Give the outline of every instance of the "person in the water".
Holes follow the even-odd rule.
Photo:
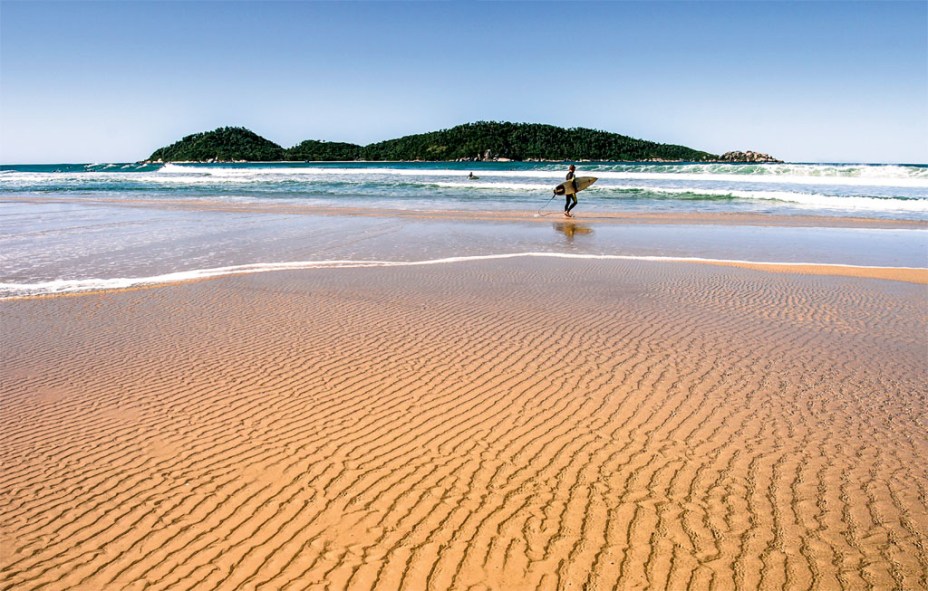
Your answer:
[[[566,176],[566,180],[571,182],[574,192],[565,194],[565,206],[564,213],[565,217],[573,217],[570,212],[577,204],[577,196],[576,198],[577,189],[575,177],[575,167],[572,163]]]

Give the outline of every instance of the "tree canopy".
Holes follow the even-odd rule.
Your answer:
[[[703,160],[715,157],[711,154],[676,145],[662,144],[598,130],[579,128],[566,129],[550,125],[500,122],[478,122],[458,126],[444,130],[408,136],[369,145],[361,149],[365,160],[445,160],[503,158],[514,160],[641,160],[656,159],[679,160]]]
[[[339,142],[328,142],[316,140],[306,140],[286,151],[286,160],[323,161],[349,161],[361,159],[361,146],[354,144]]]

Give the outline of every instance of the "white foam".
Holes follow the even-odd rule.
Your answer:
[[[307,182],[362,178],[376,182],[405,179],[416,179],[423,182],[431,180],[448,182],[450,178],[466,178],[471,170],[411,168],[253,166],[238,168],[214,166],[187,166],[169,163],[154,171],[107,172],[98,168],[86,171],[54,172],[33,172],[5,171],[0,187],[9,184],[49,184],[93,182],[121,182],[178,185],[189,184],[193,185],[237,183],[243,184],[293,180]],[[761,174],[743,174],[719,171],[732,170],[730,165],[682,165],[657,171],[652,167],[645,171],[601,170],[594,166],[578,175],[593,175],[600,179],[598,186],[608,185],[610,181],[619,181],[724,183],[726,187],[746,184],[872,187],[928,189],[928,173],[921,175],[921,170],[902,167],[857,167],[854,174],[821,174],[821,167],[809,165],[805,168],[794,165],[776,172],[767,171]],[[561,182],[565,176],[562,170],[477,170],[481,184],[506,185],[521,180]]]
[[[834,268],[859,269],[898,269],[917,270],[917,267],[889,267],[827,263],[754,261],[733,259],[716,259],[697,257],[679,257],[667,256],[584,254],[539,252],[510,253],[451,257],[416,261],[342,260],[305,261],[250,264],[184,271],[146,277],[104,279],[100,278],[59,280],[26,284],[18,283],[0,283],[0,300],[42,295],[58,295],[153,286],[238,275],[282,271],[325,269],[404,267],[453,264],[482,261],[521,258],[544,258],[662,262],[741,264],[765,266],[786,265],[796,266],[809,265]]]
[[[304,200],[311,193],[323,198],[330,195],[395,198],[401,190],[398,208],[408,208],[408,199],[439,200],[456,191],[465,198],[478,191],[508,193],[526,198],[550,195],[550,190],[565,178],[561,169],[505,170],[426,168],[392,168],[388,165],[374,167],[257,165],[243,167],[182,165],[169,163],[154,171],[103,171],[35,172],[5,171],[0,177],[0,191],[102,191],[117,199],[134,199],[146,190],[218,200],[252,201],[261,197],[233,195],[234,191],[272,193],[278,198],[290,192]],[[765,165],[739,166],[727,164],[610,165],[590,163],[579,175],[596,175],[600,180],[583,195],[587,198],[622,199],[621,191],[642,191],[644,195],[692,195],[695,202],[700,195],[785,203],[800,209],[885,213],[919,218],[928,212],[928,169],[902,166],[828,165]],[[466,180],[471,171],[481,178]],[[448,189],[442,195],[428,189]]]
[[[834,196],[815,193],[807,193],[784,191],[684,188],[659,187],[640,185],[625,185],[617,188],[621,190],[633,190],[657,194],[678,195],[690,194],[729,197],[750,200],[763,200],[787,202],[797,204],[802,208],[821,209],[875,211],[899,211],[928,213],[928,199],[913,199],[847,196]]]
[[[459,189],[478,189],[495,190],[518,191],[531,191],[546,190],[550,192],[552,188],[545,184],[518,183],[510,182],[481,182],[477,181],[463,182],[440,182],[430,183],[436,187]]]
[[[700,164],[653,166],[643,165],[651,170],[639,171],[624,170],[614,171],[600,169],[602,165],[591,164],[588,169],[579,171],[578,176],[591,175],[603,179],[625,180],[629,179],[728,182],[854,186],[875,186],[928,188],[928,170],[899,166],[813,165],[766,165],[752,169],[752,173],[736,173],[730,164]],[[159,172],[175,175],[205,174],[215,178],[287,177],[322,176],[326,179],[367,175],[429,178],[434,177],[467,177],[471,170],[450,169],[370,167],[288,167],[278,166],[237,168],[221,167],[189,167],[167,163]],[[488,170],[476,169],[476,174],[483,178],[508,178],[563,179],[565,172],[561,170]]]
[[[692,172],[648,172],[599,170],[595,168],[578,174],[597,176],[601,186],[609,181],[688,182],[740,184],[797,185],[859,187],[894,187],[916,189],[928,189],[928,176],[911,176],[902,168],[893,175],[875,171],[865,167],[860,175],[833,175],[805,174],[800,170],[786,170],[781,173],[745,174],[709,172],[716,169],[702,168]],[[334,179],[365,177],[381,181],[391,178],[419,179],[426,183],[429,179],[466,178],[471,171],[446,169],[345,168],[323,167],[260,167],[237,168],[201,167],[196,168],[167,164],[159,172],[151,173],[150,181],[171,183],[180,180],[196,184],[230,182],[247,183],[274,180],[330,181]],[[563,170],[478,170],[483,186],[492,179],[527,179],[562,182],[564,175]],[[519,187],[510,183],[493,182],[498,188]],[[535,185],[523,185],[533,190]],[[682,166],[680,170],[693,170]]]
[[[467,177],[470,171],[443,169],[421,169],[358,167],[348,167],[340,168],[327,166],[323,167],[303,166],[298,167],[278,166],[253,166],[238,168],[229,167],[187,166],[168,163],[157,172],[169,175],[180,175],[189,176],[206,175],[216,178],[234,178],[238,179],[256,177],[264,178],[275,177],[290,178],[288,177],[324,176],[328,181],[335,177],[356,176],[440,177],[456,176]],[[487,176],[496,176],[496,171],[487,172]]]
[[[664,173],[642,172],[615,172],[603,171],[595,174],[602,179],[628,180],[691,181],[704,182],[749,183],[830,186],[853,186],[919,188],[928,188],[928,178],[910,177],[903,178],[832,176],[817,176],[795,175],[784,176],[707,173]]]

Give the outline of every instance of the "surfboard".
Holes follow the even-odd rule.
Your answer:
[[[576,192],[582,191],[590,186],[598,180],[597,177],[592,177],[585,176],[581,177],[575,177]],[[575,184],[569,180],[559,185],[554,189],[554,193],[558,195],[572,194],[575,193],[573,185]]]

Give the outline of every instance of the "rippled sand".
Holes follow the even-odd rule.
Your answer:
[[[928,587],[928,431],[925,424],[928,327],[925,286],[895,281],[762,271],[686,263],[511,258],[432,267],[329,269],[260,274],[138,291],[2,302],[2,413],[0,429],[0,589],[633,589],[875,589]]]

